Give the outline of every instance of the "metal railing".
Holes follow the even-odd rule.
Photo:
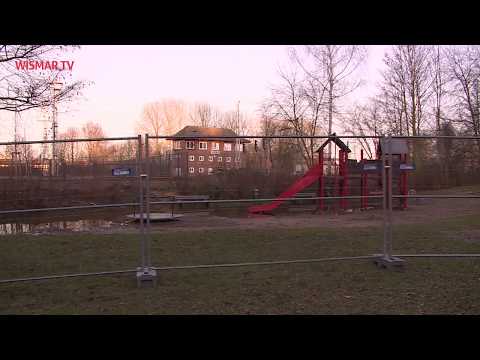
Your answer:
[[[479,258],[480,254],[393,254],[393,242],[392,238],[393,228],[393,209],[392,200],[397,198],[468,199],[479,199],[480,195],[393,195],[392,190],[392,139],[444,139],[467,140],[480,140],[480,137],[470,136],[364,136],[344,135],[335,135],[339,138],[350,139],[379,139],[384,149],[389,149],[388,154],[382,153],[382,195],[342,196],[323,196],[282,198],[281,201],[331,200],[372,198],[383,200],[383,231],[382,254],[376,255],[325,258],[251,262],[219,264],[209,264],[169,266],[162,267],[152,265],[151,256],[151,205],[171,205],[209,203],[257,203],[275,201],[279,198],[266,198],[256,199],[252,198],[236,199],[183,200],[151,201],[150,190],[150,162],[149,139],[162,139],[191,140],[193,137],[150,136],[145,133],[145,143],[142,142],[142,136],[132,137],[62,140],[56,140],[55,142],[111,141],[122,140],[137,140],[137,151],[136,160],[138,183],[139,201],[126,203],[28,209],[16,209],[0,211],[0,214],[12,214],[104,208],[132,206],[138,206],[140,218],[140,267],[136,269],[72,274],[42,276],[0,280],[0,283],[7,283],[87,276],[113,275],[153,270],[160,271],[188,269],[218,268],[246,266],[280,265],[350,260],[369,260],[381,258],[388,261],[398,258],[418,258],[422,257],[441,258]],[[328,139],[332,136],[295,136],[200,136],[201,140],[216,139],[297,139],[301,138],[310,139]],[[22,141],[18,142],[4,142],[0,145],[11,145],[52,143],[54,141]]]

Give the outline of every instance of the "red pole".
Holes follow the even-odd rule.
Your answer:
[[[345,151],[344,154],[344,196],[348,196],[349,194],[349,189],[348,185],[349,179],[348,174],[349,176],[348,169],[348,152]],[[344,211],[348,206],[348,201],[347,199],[343,199],[344,201]]]
[[[407,175],[407,171],[404,170],[401,175],[401,183],[402,187],[401,191],[402,195],[407,195],[408,188]],[[402,209],[406,209],[407,207],[407,198],[402,198]],[[404,157],[404,162],[406,165],[407,161],[407,154],[405,154]]]
[[[347,152],[343,150],[339,150],[339,175],[341,178],[341,186],[339,190],[340,190],[340,196],[347,196],[347,182],[348,178],[346,166],[346,158]],[[341,199],[340,202],[340,206],[342,210],[346,210],[346,199]]]
[[[367,198],[364,196],[368,195],[366,194],[367,190],[366,186],[367,178],[367,174],[362,167],[361,178],[361,197],[362,195],[361,202],[361,208],[364,209],[367,207]],[[363,167],[365,163],[363,149],[361,149],[361,166]]]
[[[335,170],[333,174],[331,174],[334,178],[335,189],[334,192],[335,196],[340,196],[341,194],[339,184],[339,177],[341,176],[339,164],[335,163],[337,162],[335,160],[334,168]],[[333,203],[335,204],[336,211],[338,211],[337,205],[338,207],[338,201],[334,201]],[[336,148],[335,150],[335,155],[336,153]]]
[[[323,175],[324,167],[324,149],[322,149],[322,150],[319,154],[319,162],[320,172],[319,181],[318,196],[323,198],[324,194],[324,173]],[[324,201],[323,199],[319,199],[319,208],[320,212],[323,211],[324,205]]]

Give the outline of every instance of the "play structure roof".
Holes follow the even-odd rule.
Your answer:
[[[406,154],[408,153],[408,149],[407,142],[405,139],[391,139],[392,143],[391,144],[391,149],[392,155],[401,155]],[[382,141],[380,141],[379,146],[379,151],[381,155],[383,153],[382,148]],[[388,145],[386,145],[385,154],[389,154],[388,149]]]
[[[342,141],[341,141],[339,137],[337,137],[335,133],[331,135],[330,135],[328,139],[322,144],[316,152],[318,152],[322,151],[327,144],[331,141],[332,141],[341,149],[347,152],[348,153],[352,152],[351,151],[347,145]]]
[[[220,138],[223,136],[238,136],[235,132],[230,129],[220,128],[205,127],[193,126],[185,126],[184,128],[172,136],[167,138],[169,140],[175,140],[176,137],[188,138],[197,139],[202,139],[202,137],[214,137],[207,140],[216,140],[229,141],[230,139],[226,138]],[[243,143],[249,143],[250,141],[244,138],[242,138],[239,140]],[[237,140],[232,138],[231,141]]]

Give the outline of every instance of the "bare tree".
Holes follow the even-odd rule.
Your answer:
[[[257,140],[253,140],[256,142],[255,146],[257,151],[261,151],[263,155],[262,168],[266,170],[269,174],[274,167],[274,158],[273,154],[274,148],[276,143],[278,143],[278,139],[262,139],[260,147]],[[265,136],[273,136],[278,135],[279,126],[279,122],[274,119],[271,115],[270,109],[268,104],[264,104],[261,108],[260,135]]]
[[[431,70],[433,78],[432,84],[433,112],[434,114],[436,131],[440,132],[442,128],[442,124],[444,117],[444,105],[447,93],[448,77],[444,52],[441,46],[434,46],[431,55]]]
[[[130,160],[135,159],[137,147],[135,142],[131,141],[126,141],[128,142],[123,142],[119,144],[116,144],[112,145],[112,159],[118,161]]]
[[[75,159],[79,156],[79,144],[76,142],[70,142],[68,143],[59,143],[59,156],[66,161],[70,161],[70,163],[74,163]],[[59,135],[59,138],[62,139],[71,140],[78,139],[80,133],[78,129],[74,127],[69,127],[65,132]]]
[[[387,67],[383,74],[382,92],[385,100],[385,108],[392,110],[391,113],[396,116],[391,120],[394,124],[391,128],[394,132],[400,135],[419,135],[425,124],[427,117],[424,110],[432,93],[431,90],[432,81],[430,60],[431,62],[432,47],[428,46],[412,45],[400,45],[392,47],[392,54],[385,54],[384,61]]]
[[[373,98],[363,105],[356,105],[349,114],[345,116],[343,124],[343,129],[347,135],[348,134],[364,136],[373,135],[375,136],[383,134],[385,130],[384,127],[385,122],[382,116],[381,101],[377,98]],[[373,159],[375,156],[375,152],[377,141],[375,140],[363,138],[359,138],[358,140],[362,149],[365,151],[366,158]]]
[[[480,48],[477,46],[470,46],[466,47],[455,47],[448,50],[447,55],[449,71],[453,85],[453,93],[457,115],[455,122],[461,126],[470,133],[476,136],[480,136],[480,91],[479,87],[480,77]]]
[[[364,46],[326,45],[318,46],[306,46],[303,51],[304,56],[300,55],[299,52],[293,49],[291,55],[301,67],[312,83],[313,87],[325,92],[327,97],[328,133],[332,134],[334,114],[338,114],[341,100],[354,91],[362,84],[362,81],[354,76],[359,67],[364,61],[366,57],[366,49]],[[331,143],[328,149],[328,157],[331,158]]]
[[[57,103],[70,100],[79,94],[81,90],[85,87],[86,83],[82,81],[77,81],[70,84],[65,84],[61,90],[53,94],[51,90],[51,82],[58,78],[60,71],[56,70],[52,71],[50,75],[40,74],[18,66],[19,62],[42,61],[47,57],[66,50],[73,47],[66,46],[32,45],[0,45],[0,110],[21,112],[26,110],[48,106],[55,102]]]
[[[87,158],[90,163],[95,162],[99,159],[105,156],[107,152],[107,147],[105,143],[101,141],[91,141],[85,143],[84,146]],[[105,134],[100,124],[88,122],[81,129],[83,138],[92,139],[105,137]]]
[[[141,121],[137,122],[137,130],[139,131],[148,133],[155,136],[167,135],[171,135],[182,128],[187,117],[187,110],[186,106],[182,101],[174,100],[162,100],[144,105]],[[153,152],[156,153],[161,152],[165,147],[165,141],[159,139],[155,139]]]
[[[322,100],[320,98],[315,101],[306,96],[303,80],[298,73],[297,68],[288,72],[281,70],[279,72],[281,82],[276,86],[271,89],[271,97],[267,99],[263,107],[265,115],[279,123],[278,132],[283,133],[289,132],[294,135],[301,136],[314,136],[318,134],[320,127],[317,116],[309,117],[316,112],[311,110],[311,106]],[[294,142],[301,153],[306,165],[310,168],[315,164],[315,139],[298,138]]]
[[[247,115],[243,113],[232,110],[233,111],[228,111],[220,114],[217,124],[218,127],[230,129],[238,135],[246,135],[248,132],[250,126]]]
[[[189,115],[190,119],[193,123],[195,125],[203,127],[216,127],[220,125],[222,114],[218,109],[207,103],[203,102],[201,103],[197,103],[192,106]]]

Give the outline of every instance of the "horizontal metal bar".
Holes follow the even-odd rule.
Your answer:
[[[51,211],[74,210],[86,209],[97,208],[110,208],[115,207],[136,206],[140,204],[137,202],[133,202],[131,203],[108,204],[98,205],[89,205],[81,206],[61,207],[43,208],[31,209],[26,209],[10,210],[0,211],[0,215],[3,214],[12,214],[27,213],[36,212]]]
[[[354,257],[342,257],[330,258],[310,259],[288,260],[274,261],[254,262],[234,263],[216,264],[194,265],[178,266],[156,267],[152,267],[152,269],[160,271],[173,270],[190,269],[211,268],[234,267],[249,266],[272,265],[290,264],[299,263],[311,263],[331,261],[350,260],[360,260],[377,258],[379,256],[356,256]],[[138,270],[121,270],[119,271],[110,271],[86,273],[75,274],[53,275],[49,276],[33,277],[10,279],[0,280],[0,284],[5,283],[9,283],[31,281],[45,280],[66,278],[75,277],[109,275],[135,272]]]
[[[480,257],[480,254],[401,254],[397,255],[393,255],[396,257],[415,257],[419,258],[423,257],[440,258],[473,258]]]
[[[383,198],[383,195],[369,195],[367,196],[347,196],[325,197],[317,197],[303,198],[305,197],[297,198],[276,198],[254,199],[240,199],[208,200],[193,200],[171,201],[150,201],[150,204],[185,204],[208,203],[241,203],[258,202],[281,201],[300,201],[304,200],[333,199],[350,199],[373,198]]]
[[[0,284],[31,281],[46,280],[77,277],[96,276],[110,275],[130,273],[134,273],[138,270],[119,270],[117,271],[108,271],[98,272],[82,273],[72,274],[54,275],[48,276],[32,277],[22,278],[10,279],[0,280]]]
[[[239,267],[248,266],[276,265],[288,264],[307,263],[312,263],[332,261],[351,260],[359,260],[372,259],[377,258],[377,256],[373,256],[368,256],[343,257],[329,258],[308,259],[292,260],[271,261],[255,262],[234,263],[218,264],[214,264],[182,266],[153,267],[154,270],[162,271],[169,270],[196,269],[205,268]]]
[[[188,140],[189,139],[229,139],[328,139],[333,137],[326,135],[318,136],[310,136],[288,135],[279,135],[263,136],[259,135],[215,136],[182,136],[162,135],[157,136],[149,136],[149,138],[154,139]],[[442,136],[427,135],[423,136],[391,136],[392,139],[446,139],[471,140],[480,139],[480,136]],[[378,139],[384,137],[381,135],[367,135],[363,136],[359,135],[336,135],[337,138],[352,139]]]
[[[358,260],[376,259],[382,255],[369,255],[367,256],[360,256],[342,257],[307,259],[289,260],[271,261],[253,262],[235,263],[213,264],[195,265],[175,266],[153,267],[151,268],[158,271],[195,269],[216,268],[254,266],[277,265],[326,262],[333,261]],[[137,272],[137,269],[125,270],[69,274],[34,277],[8,279],[0,280],[0,284],[44,280],[78,277],[96,276],[122,274],[129,273],[133,273]],[[419,258],[423,257],[428,258],[475,258],[480,257],[480,254],[395,254],[392,256],[401,258],[404,257]]]
[[[156,205],[188,204],[209,203],[253,203],[260,202],[283,201],[298,201],[317,200],[321,199],[326,200],[351,199],[374,198],[382,199],[384,195],[369,195],[365,196],[339,196],[331,197],[287,198],[244,199],[203,200],[193,200],[171,201],[152,201],[149,203]],[[108,208],[115,207],[136,206],[140,204],[137,202],[130,203],[108,204],[63,207],[42,208],[36,209],[25,209],[0,211],[0,214],[11,214],[26,213],[48,211],[77,210],[95,208]],[[460,199],[465,198],[480,198],[480,195],[393,195],[394,198],[437,198],[441,199],[458,198]]]
[[[228,136],[182,136],[162,135],[157,136],[149,136],[150,139],[160,139],[177,140],[200,139],[244,139],[302,139],[328,139],[333,137],[327,135],[319,136],[308,136],[286,135],[282,135],[262,136],[260,135]],[[359,136],[353,135],[338,135],[335,137],[340,138],[354,139],[358,138],[363,139],[370,138],[374,139],[378,138],[382,138],[382,136],[376,135]]]
[[[480,195],[392,195],[393,198],[423,198],[442,199],[475,199],[480,198]]]
[[[267,136],[250,135],[240,136],[181,136],[163,135],[161,136],[148,136],[152,139],[168,139],[185,140],[198,138],[201,139],[327,139],[332,137],[327,135],[321,136],[301,136],[289,135]],[[18,141],[16,142],[0,142],[0,146],[5,145],[43,144],[54,143],[88,142],[103,141],[137,140],[138,137],[122,137],[100,138],[67,139],[49,140]],[[393,139],[446,139],[469,140],[480,140],[480,136],[426,136],[392,136]],[[367,135],[363,136],[355,135],[335,135],[339,138],[350,139],[378,139],[384,137],[380,135]]]
[[[280,199],[276,198],[264,199],[255,199],[209,200],[204,200],[160,201],[151,201],[150,204],[160,205],[161,204],[187,204],[210,203],[239,203],[277,201],[297,201],[306,200],[329,199],[350,199],[373,198],[383,198],[383,195],[373,195],[369,196],[354,196],[332,197],[323,197],[301,198],[284,198]],[[135,206],[139,205],[139,202],[134,202],[130,203],[108,204],[63,207],[40,208],[32,209],[20,209],[0,211],[0,214],[14,214],[38,212],[53,211],[76,210],[96,208],[109,208],[116,207]]]
[[[413,139],[411,140],[420,139],[448,139],[469,140],[480,140],[480,136],[445,136],[425,135],[421,135],[417,136],[392,136],[392,139]]]
[[[109,141],[132,140],[138,140],[138,137],[113,137],[109,138],[94,138],[72,139],[58,139],[54,141],[52,140],[36,140],[28,141],[6,142],[0,142],[0,146],[5,145],[16,145],[37,144],[60,143],[88,142]]]

